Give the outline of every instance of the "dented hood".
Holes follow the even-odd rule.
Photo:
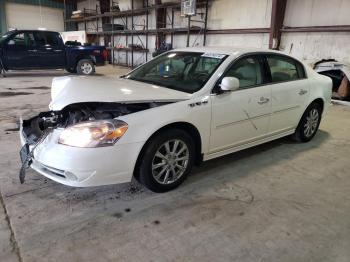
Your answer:
[[[177,101],[191,98],[191,94],[170,89],[154,85],[131,80],[111,77],[82,77],[62,77],[54,78],[52,84],[50,110],[61,110],[68,105],[76,103],[87,102],[110,102],[131,103],[136,102]]]

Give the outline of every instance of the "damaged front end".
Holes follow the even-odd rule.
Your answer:
[[[59,111],[53,111],[41,112],[36,116],[27,120],[23,120],[21,124],[21,135],[22,147],[20,154],[22,165],[19,176],[21,184],[24,183],[26,169],[30,167],[34,158],[34,151],[37,146],[44,141],[47,136],[55,129],[61,129],[68,133],[70,132],[74,134],[73,138],[66,138],[62,137],[62,141],[56,141],[59,143],[77,147],[96,147],[114,144],[124,133],[127,129],[127,124],[122,121],[115,119],[121,116],[138,112],[170,103],[168,102],[123,103],[97,102],[88,102],[84,103],[78,103],[69,105]],[[89,136],[94,135],[94,143],[87,143],[83,141],[87,129],[90,131]],[[98,126],[93,123],[98,123]]]

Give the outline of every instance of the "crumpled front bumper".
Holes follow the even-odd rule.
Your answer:
[[[39,173],[55,181],[69,186],[82,187],[96,186],[121,183],[130,182],[132,177],[135,164],[143,143],[132,143],[116,144],[112,146],[93,148],[80,148],[63,145],[57,143],[59,136],[63,129],[55,129],[49,133],[43,141],[34,148],[32,161],[30,167]],[[27,143],[25,135],[23,133],[21,123],[20,135],[22,146]],[[32,145],[29,148],[30,152],[34,147]]]

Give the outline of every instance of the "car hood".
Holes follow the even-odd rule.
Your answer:
[[[125,103],[158,102],[169,102],[189,99],[192,95],[190,94],[154,85],[131,80],[111,77],[94,77],[83,76],[79,77],[62,77],[54,78],[52,84],[50,110],[61,110],[68,105],[76,103],[87,102],[116,102]]]

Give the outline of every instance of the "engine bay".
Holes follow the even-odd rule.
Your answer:
[[[125,115],[134,113],[167,104],[170,102],[159,102],[139,103],[121,104],[123,103],[89,102],[86,103],[79,103],[70,105],[59,111],[52,111],[42,112],[38,115],[32,118],[23,121],[23,133],[25,136],[28,144],[32,144],[37,143],[42,136],[47,133],[56,128],[64,128],[81,122],[88,121],[113,119]]]

